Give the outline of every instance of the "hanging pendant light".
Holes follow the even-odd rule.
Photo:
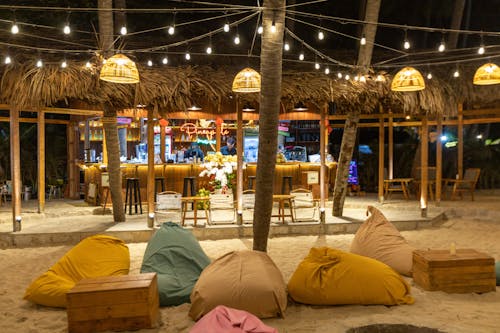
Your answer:
[[[256,108],[252,106],[253,105],[248,102],[243,106],[242,111],[247,112],[252,112],[256,111]]]
[[[247,93],[260,92],[261,86],[261,78],[259,73],[251,68],[247,67],[240,71],[235,77],[233,81],[232,87],[232,91],[236,92]]]
[[[480,85],[491,85],[500,83],[500,67],[493,63],[486,63],[477,69],[474,76],[473,80],[473,84]]]
[[[117,54],[107,59],[107,60],[102,67],[100,74],[100,79],[104,81],[116,83],[126,83],[124,84],[139,83],[139,74],[135,63],[123,54]]]
[[[394,77],[391,84],[391,90],[396,91],[409,92],[413,91],[417,91],[425,89],[425,83],[423,77],[419,71],[412,67],[405,67],[398,72]]]
[[[307,111],[308,109],[306,105],[301,101],[300,101],[296,104],[295,105],[293,110],[296,111]]]

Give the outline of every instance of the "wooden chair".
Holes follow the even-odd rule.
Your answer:
[[[231,194],[210,194],[209,205],[209,224],[215,224],[220,222],[225,223],[235,223],[236,218],[236,214],[233,195]]]
[[[463,199],[462,192],[470,192],[471,196],[471,200],[474,201],[474,191],[480,175],[480,168],[467,168],[464,174],[463,179],[444,179],[444,188],[447,189],[448,185],[452,185],[452,190],[450,200],[454,200],[455,196],[458,194],[460,197],[460,199]]]
[[[166,215],[170,217],[173,215],[179,214],[177,221],[182,221],[180,216],[182,212],[181,207],[181,202],[182,194],[174,191],[166,191],[157,193],[157,201],[155,205],[155,220],[158,215]]]
[[[316,211],[319,211],[319,206],[318,201],[314,199],[312,191],[302,188],[297,189],[293,190],[289,193],[293,196],[292,205],[294,216],[295,221],[310,221],[315,220]]]
[[[251,189],[242,192],[242,219],[243,223],[253,223],[253,215],[255,203],[255,190]]]

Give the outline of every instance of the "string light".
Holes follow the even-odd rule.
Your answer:
[[[227,23],[225,23],[223,27],[223,31],[225,32],[229,32],[230,28],[229,24]]]
[[[264,33],[263,32],[263,26],[261,25],[260,24],[257,30],[257,33],[260,34]]]
[[[7,55],[4,60],[4,62],[7,66],[7,64],[11,64],[12,61],[10,56],[8,55]]]
[[[348,74],[345,75],[345,80],[349,80],[350,79],[350,75]]]
[[[323,31],[320,30],[318,33],[318,38],[319,40],[323,40],[324,39],[324,35]]]
[[[403,47],[406,51],[407,50],[411,47],[410,43],[407,38],[407,31],[405,28],[405,33]]]
[[[317,61],[315,64],[315,69],[318,70],[320,69],[320,65]]]
[[[122,35],[126,35],[128,31],[127,32],[127,28],[126,26],[122,26],[120,30],[120,34]]]
[[[360,40],[360,44],[362,45],[366,45],[366,38],[364,34],[363,34]]]
[[[324,71],[327,76],[330,72],[329,68],[327,66]]]
[[[302,51],[299,55],[299,60],[303,61],[305,56],[304,57],[304,53]]]
[[[61,68],[66,68],[67,66],[67,61],[65,60],[63,60],[61,64]]]
[[[90,61],[87,61],[85,65],[86,68],[91,68],[92,65],[91,65]]]
[[[42,59],[41,61],[40,59],[36,62],[36,66],[39,68],[41,68],[43,65]]]
[[[343,76],[344,75],[340,72],[339,73],[338,71],[337,76],[340,80]]]
[[[427,75],[427,79],[430,80],[431,80],[433,76],[432,77],[432,73],[429,72]]]
[[[162,63],[165,65],[169,64],[168,63],[168,59],[166,55],[162,60]]]
[[[444,36],[442,36],[441,41],[438,47],[438,51],[440,52],[444,52],[446,48],[445,42],[444,40]]]
[[[63,32],[65,35],[69,35],[71,33],[71,29],[69,23],[69,19],[70,13],[69,11],[66,18],[66,22],[65,25],[63,29]]]
[[[239,45],[240,43],[240,38],[238,34],[237,34],[234,39],[234,44]]]
[[[175,24],[176,12],[174,12],[173,16],[172,23],[169,27],[168,30],[168,34],[170,35],[174,35],[175,31]]]
[[[481,44],[478,50],[478,54],[482,55],[483,54],[485,53],[485,49],[483,44]]]
[[[366,81],[366,77],[363,75],[361,75],[359,79],[361,83],[362,82],[365,83]]]
[[[453,74],[453,77],[458,78],[460,75],[460,73],[458,69],[457,68]]]
[[[18,34],[19,32],[19,28],[16,22],[14,21],[11,27],[11,33],[14,34]]]
[[[152,60],[148,60],[147,63],[148,66],[151,67],[153,66],[153,64]]]
[[[284,49],[285,51],[289,51],[290,49],[290,45],[287,40],[284,44]]]
[[[211,36],[210,34],[209,43],[209,44],[207,48],[206,49],[206,53],[208,54],[212,54],[212,43]]]
[[[271,30],[270,28],[271,33],[274,33],[272,34],[276,33],[276,29],[277,31],[276,27],[274,17],[271,25]]]
[[[192,59],[191,58],[191,56],[188,50],[185,55],[185,59],[188,60]]]

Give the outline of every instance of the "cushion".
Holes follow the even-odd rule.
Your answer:
[[[148,243],[143,259],[140,273],[157,272],[159,297],[161,306],[179,305],[190,301],[190,295],[193,287],[203,269],[210,263],[210,259],[206,255],[200,246],[197,240],[190,231],[183,228],[176,223],[168,222],[162,224],[161,228],[157,230]]]
[[[379,210],[372,206],[368,206],[367,211],[370,215],[364,223],[360,227],[356,233],[351,245],[350,252],[364,256],[370,257],[378,260],[388,265],[401,274],[409,276],[412,276],[413,256],[414,248],[408,244],[406,240],[401,235],[399,231],[385,217]]]
[[[495,264],[496,274],[496,285],[499,286],[500,284],[500,262],[496,262]]]
[[[282,316],[287,306],[287,299],[286,286],[281,273],[269,256],[265,252],[245,250],[230,252],[217,259],[208,266],[203,271],[191,294],[191,307],[189,314],[192,319],[196,320],[213,309],[218,305],[222,305],[250,312],[258,317],[263,318]]]
[[[24,298],[38,304],[56,307],[66,307],[66,292],[70,290],[78,281],[84,278],[90,278],[103,276],[122,275],[127,275],[129,271],[130,263],[129,249],[122,240],[114,237],[102,235],[96,235],[84,239],[69,251],[55,264],[45,273],[32,282],[25,292]]]
[[[237,333],[278,333],[277,330],[262,323],[259,318],[248,312],[219,305],[204,316],[191,328],[190,333],[222,333],[226,332]]]
[[[318,305],[355,304],[367,305],[374,304],[388,305],[411,304],[415,301],[410,294],[410,286],[400,275],[387,265],[374,259],[326,247],[311,248],[308,255],[299,265],[288,283],[288,290],[291,297],[296,301],[301,303]]]

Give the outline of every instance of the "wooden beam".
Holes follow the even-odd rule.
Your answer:
[[[20,155],[20,140],[19,111],[14,107],[10,109],[10,135],[11,169],[12,191],[11,197],[12,201],[13,232],[21,232],[21,218],[22,220],[21,211],[21,178]]]
[[[38,142],[38,213],[43,213],[45,208],[45,113],[42,111],[38,113],[38,132],[37,130]]]
[[[47,124],[61,124],[65,125],[69,123],[69,121],[68,120],[52,119],[46,119],[45,122]],[[38,122],[37,118],[19,118],[19,122],[28,123],[36,123]],[[0,117],[0,122],[9,122],[11,118],[7,117]]]
[[[31,107],[27,107],[20,111],[38,112],[42,111],[46,113],[61,114],[76,115],[91,116],[95,116],[102,117],[104,111],[98,110],[79,109],[65,108],[47,107],[37,108]],[[7,104],[0,104],[0,110],[9,110],[10,106]]]

